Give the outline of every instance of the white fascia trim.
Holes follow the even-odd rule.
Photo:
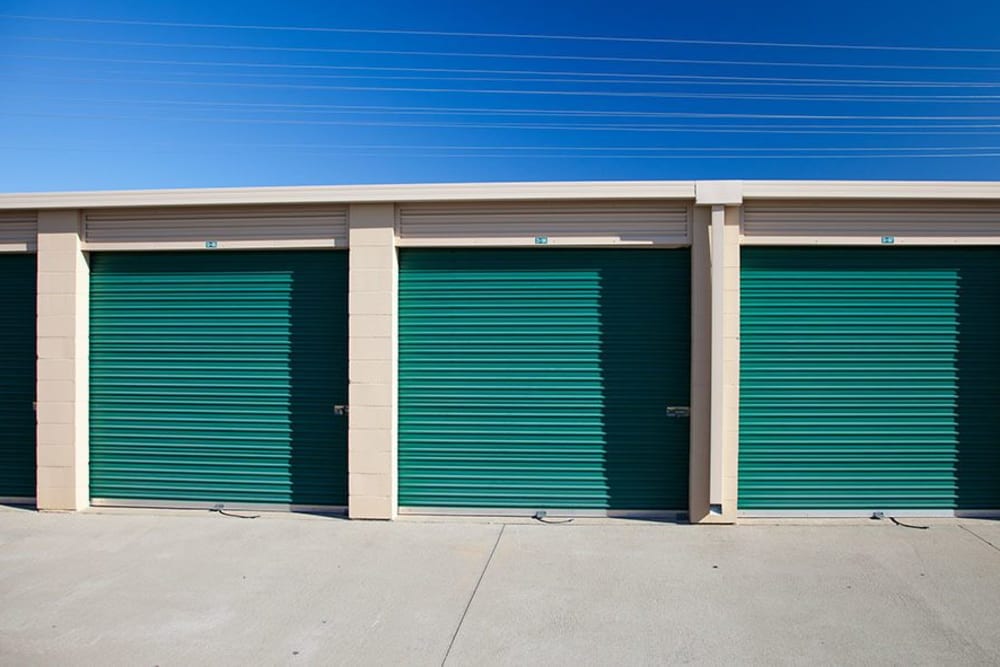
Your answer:
[[[735,205],[746,199],[877,199],[1000,200],[1000,181],[964,182],[948,181],[642,181],[546,182],[412,184],[380,185],[268,187],[19,193],[0,194],[0,210],[102,208],[121,207],[274,204],[482,201],[632,199],[697,199],[697,203]]]
[[[744,181],[742,191],[744,199],[928,199],[945,200],[954,199],[983,200],[1000,199],[1000,181],[967,182],[949,181],[751,181]]]
[[[727,205],[734,206],[742,204],[743,198],[743,181],[733,180],[721,180],[717,181],[696,181],[696,205]]]
[[[0,194],[0,209],[36,209],[257,204],[348,203],[439,201],[459,201],[583,199],[695,199],[695,181],[608,181],[604,182],[543,182],[317,186],[186,189],[29,193]]]

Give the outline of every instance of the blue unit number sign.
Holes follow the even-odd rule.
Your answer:
[[[535,236],[534,241],[535,245],[548,245],[548,236]]]

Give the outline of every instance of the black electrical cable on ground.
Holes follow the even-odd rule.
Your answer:
[[[929,529],[929,526],[923,525],[917,525],[909,524],[901,522],[894,517],[890,516],[888,518],[897,526],[921,530],[925,530]]]
[[[254,519],[259,518],[260,515],[240,515],[231,513],[224,510],[220,508],[214,508],[209,511],[217,513],[223,516],[242,519]]]
[[[888,518],[893,524],[897,526],[921,530],[925,530],[929,529],[929,526],[922,526],[904,523],[892,516],[886,516],[882,511],[875,511],[870,518],[873,520],[881,520]]]
[[[556,525],[563,524],[567,524],[572,522],[574,518],[569,518],[561,520],[549,520],[542,517],[538,517],[534,517],[534,519],[540,523]]]

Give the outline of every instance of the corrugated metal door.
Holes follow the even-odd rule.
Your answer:
[[[0,497],[13,498],[33,498],[36,494],[36,426],[33,404],[35,397],[36,359],[35,335],[36,329],[36,256],[32,254],[2,254],[0,258],[0,383]]]
[[[690,255],[688,250],[547,249],[402,250],[400,257],[399,492],[401,507],[456,508],[682,509],[687,507],[689,419],[667,417],[666,406],[688,406],[690,366]]]
[[[740,471],[740,509],[1000,509],[1000,448],[996,436],[1000,429],[1000,353],[1000,279],[996,274],[1000,253],[995,248],[743,248],[742,271]]]
[[[91,282],[91,493],[96,499],[321,505],[346,505],[346,417],[335,415],[334,405],[347,403],[347,254],[339,251],[264,251],[93,254]]]

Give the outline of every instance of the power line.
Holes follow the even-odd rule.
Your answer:
[[[247,108],[261,110],[286,110],[290,112],[315,112],[380,114],[491,115],[524,115],[562,117],[670,118],[703,119],[807,120],[852,121],[858,120],[963,122],[974,121],[1000,121],[1000,115],[863,115],[744,113],[676,112],[607,110],[576,110],[531,108],[517,109],[502,107],[451,107],[429,106],[361,105],[302,103],[234,102],[162,99],[134,100],[117,98],[22,95],[13,94],[9,98],[73,102],[95,102],[115,105],[128,104],[238,108]],[[938,125],[913,125],[908,127],[949,127]],[[871,125],[890,129],[900,126]]]
[[[718,40],[647,37],[550,34],[441,31],[398,29],[352,28],[210,23],[197,23],[68,17],[49,17],[33,15],[0,14],[0,18],[53,22],[160,27],[174,27],[200,29],[224,29],[326,33],[371,34],[472,38],[547,40],[688,45],[795,48],[879,51],[982,53],[1000,53],[1000,49],[976,47],[937,47],[894,45],[873,45],[785,42]]]
[[[793,94],[729,93],[606,91],[539,90],[492,88],[465,88],[386,86],[356,86],[305,84],[145,79],[132,79],[97,77],[58,77],[49,77],[55,81],[87,83],[128,83],[132,84],[200,86],[274,89],[319,90],[365,92],[408,92],[442,94],[469,94],[541,96],[596,97],[646,98],[655,99],[705,99],[783,101],[872,102],[897,102],[901,103],[918,102],[959,103],[995,103],[1000,99],[1000,95],[864,95],[822,94],[799,95]]]
[[[620,154],[608,155],[533,155],[529,156],[508,154],[390,153],[391,157],[412,157],[444,159],[546,159],[597,159],[601,160],[622,159],[652,159],[656,160],[701,159],[830,159],[895,159],[988,158],[1000,157],[1000,152],[991,153],[936,153],[916,154],[895,153],[873,154],[772,155],[721,154],[717,155],[699,155],[679,154],[645,155]],[[63,152],[67,151],[94,152],[122,152],[133,153],[140,149],[133,147],[120,149],[98,148],[80,148],[68,146],[45,147],[0,145],[0,150],[17,150]],[[337,154],[341,156],[385,158],[387,153],[370,153],[345,151]],[[189,154],[191,151],[159,151]],[[299,152],[322,152],[310,149],[303,149]],[[143,150],[143,154],[148,154],[148,150]]]
[[[631,84],[648,86],[653,85],[769,86],[822,87],[865,87],[884,88],[889,87],[912,88],[967,88],[960,84],[948,84],[940,86],[928,85],[897,84],[883,85],[879,84],[803,83],[778,83],[762,81],[671,80],[664,81],[624,78],[592,79],[532,77],[416,75],[354,74],[337,74],[250,72],[227,72],[224,76],[239,78],[282,79],[353,80],[391,81],[530,83],[567,83],[591,85],[606,84],[616,85]],[[189,71],[172,71],[158,73],[162,76],[201,77],[218,76],[219,72]],[[100,75],[115,75],[132,73],[127,71],[100,71]],[[1000,88],[1000,84],[982,84],[979,88]],[[40,72],[19,72],[19,74],[35,75]],[[44,70],[41,74],[52,74]]]
[[[66,118],[86,120],[140,120],[182,122],[202,122],[226,124],[309,126],[405,127],[412,127],[458,129],[509,129],[586,132],[695,132],[746,134],[862,135],[881,136],[899,135],[913,137],[912,131],[853,130],[845,131],[836,129],[824,130],[769,129],[734,129],[724,128],[705,130],[687,125],[657,125],[613,123],[603,125],[528,123],[412,122],[387,121],[321,120],[238,118],[224,118],[217,115],[199,117],[165,116],[141,116],[131,115],[31,112],[16,112],[5,110],[0,112],[0,117],[29,117]],[[998,131],[953,129],[944,130],[928,130],[920,133],[925,136],[948,136],[952,135],[981,136],[998,134]]]
[[[1000,146],[958,146],[902,147],[898,146],[880,147],[778,147],[702,146],[695,147],[685,146],[519,146],[503,145],[417,144],[344,144],[212,142],[210,146],[221,147],[262,148],[312,148],[326,150],[372,150],[483,151],[487,150],[520,152],[525,151],[546,152],[628,152],[666,152],[670,151],[689,152],[793,152],[877,152],[900,151],[910,152],[957,151],[1000,151]],[[143,145],[176,146],[178,142],[144,142]],[[206,144],[199,143],[192,146],[201,146]]]
[[[480,71],[489,76],[445,76],[429,73],[422,75],[321,73],[245,72],[183,71],[160,72],[160,76],[182,76],[203,77],[223,75],[229,77],[245,78],[346,80],[350,79],[384,81],[396,80],[417,81],[517,82],[528,83],[571,83],[591,85],[605,84],[668,85],[756,86],[773,87],[795,87],[888,88],[921,89],[935,88],[956,89],[979,88],[993,89],[1000,88],[1000,82],[912,82],[846,81],[815,79],[795,79],[771,77],[724,77],[685,75],[665,75],[660,79],[637,78],[632,75],[615,76],[610,74],[605,78],[569,78],[569,74],[555,73],[559,78],[546,77],[539,73],[530,77],[513,77],[499,76],[503,72]],[[421,72],[422,68],[358,68],[362,70],[384,70]],[[99,74],[129,74],[127,71],[103,71]],[[351,71],[357,68],[337,67],[342,71]],[[110,59],[91,59],[107,63]],[[89,60],[68,58],[65,60],[84,61]],[[35,74],[35,72],[19,72],[19,74]],[[114,64],[127,64],[120,61]]]
[[[443,73],[557,76],[584,76],[598,79],[619,77],[671,81],[689,81],[752,82],[789,84],[898,86],[927,87],[1000,87],[1000,82],[962,81],[919,81],[892,79],[846,79],[704,75],[662,74],[627,72],[603,72],[552,70],[520,70],[485,68],[444,68],[314,64],[256,63],[225,61],[206,61],[58,56],[31,54],[7,54],[10,58],[40,60],[126,64],[145,64],[218,67],[263,68],[349,71],[377,71]]]
[[[912,70],[919,71],[1000,71],[1000,67],[988,66],[900,65],[850,63],[824,63],[768,61],[686,59],[592,56],[556,54],[524,54],[406,50],[359,49],[211,44],[67,38],[13,35],[7,38],[28,41],[101,45],[186,49],[214,49],[218,50],[275,52],[418,56],[569,61],[658,63],[665,64],[692,64],[785,67]]]

